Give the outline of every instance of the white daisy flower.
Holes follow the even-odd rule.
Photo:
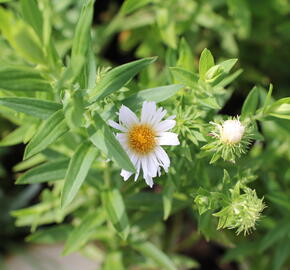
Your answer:
[[[179,145],[177,134],[168,131],[175,126],[176,121],[174,120],[175,116],[170,117],[165,120],[162,120],[167,112],[161,106],[158,110],[155,102],[146,102],[145,100],[142,107],[141,120],[126,106],[122,105],[119,111],[119,124],[109,119],[109,125],[122,132],[116,134],[116,137],[127,153],[136,169],[135,180],[136,181],[140,173],[141,168],[143,171],[143,177],[148,185],[151,187],[153,186],[153,178],[161,175],[161,168],[162,166],[167,173],[170,165],[170,161],[168,156],[161,146],[164,145]],[[122,169],[121,175],[126,182],[133,173]]]

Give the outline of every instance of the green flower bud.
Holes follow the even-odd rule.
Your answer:
[[[219,217],[218,229],[226,228],[231,229],[236,229],[237,235],[244,231],[244,235],[248,234],[251,230],[255,229],[255,225],[257,221],[260,217],[265,205],[263,202],[263,198],[259,199],[256,194],[255,190],[251,190],[250,188],[246,187],[243,188],[244,193],[240,195],[240,183],[238,182],[235,187],[235,188],[230,190],[231,194],[230,200],[226,206],[220,211],[213,216]]]

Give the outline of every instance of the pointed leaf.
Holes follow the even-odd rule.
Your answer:
[[[129,171],[134,172],[135,168],[133,165],[126,152],[112,133],[110,129],[101,117],[95,112],[93,117],[92,124],[87,128],[88,132],[91,142],[105,154],[106,154],[108,158],[113,160],[122,168]]]
[[[82,143],[76,150],[73,156],[70,161],[68,169],[66,173],[65,179],[65,183],[63,189],[61,199],[61,204],[63,208],[69,205],[74,198],[80,188],[86,177],[93,162],[97,156],[97,149],[87,142]]]
[[[102,201],[107,213],[108,218],[112,223],[114,227],[121,237],[125,240],[126,240],[129,234],[130,228],[125,206],[124,203],[121,193],[116,189],[112,189],[114,190],[109,190],[103,191],[102,196]]]
[[[52,116],[45,121],[43,123],[38,131],[26,147],[24,155],[24,159],[26,159],[42,151],[47,148],[50,144],[54,143],[57,139],[66,133],[69,129],[65,121],[64,115],[62,110],[58,110],[60,111],[55,112]]]
[[[64,179],[68,167],[69,161],[68,159],[62,159],[60,160],[50,161],[44,164],[43,164],[31,169],[27,172],[23,174],[17,179],[16,184],[30,184],[46,182],[53,182],[55,181]]]
[[[241,118],[242,120],[248,117],[250,117],[254,115],[258,106],[259,99],[259,95],[258,88],[256,87],[254,87],[250,92],[244,102],[242,109]]]
[[[144,257],[148,257],[152,259],[161,269],[168,270],[177,270],[177,269],[169,257],[158,248],[156,246],[149,242],[145,242],[141,243],[138,243],[132,244],[133,248],[140,252]]]
[[[121,102],[123,103],[123,104],[132,108],[137,106],[145,101],[150,101],[161,102],[169,98],[175,94],[182,88],[183,88],[183,85],[179,84],[174,84],[172,85],[164,86],[153,88],[147,89],[137,92],[137,93],[130,96]]]
[[[171,67],[170,70],[176,82],[180,83],[187,87],[194,88],[198,87],[197,86],[198,80],[199,79],[197,75],[184,69],[177,67]]]
[[[52,114],[61,109],[61,104],[50,101],[42,100],[34,98],[16,97],[0,97],[0,105],[7,107],[14,110],[18,112],[20,112],[42,119],[46,119],[52,115]]]
[[[145,67],[155,61],[157,57],[152,57],[150,58],[145,58],[119,66],[111,70],[107,73],[105,75],[97,85],[96,88],[89,91],[90,97],[91,95],[90,102],[102,99],[113,92],[118,90],[122,87],[139,72]]]
[[[199,65],[199,74],[201,79],[204,80],[205,80],[205,76],[207,71],[213,66],[214,66],[214,59],[210,51],[206,48],[202,51],[200,58]]]
[[[63,255],[67,255],[74,252],[78,251],[81,247],[85,245],[91,236],[97,229],[105,220],[105,217],[103,209],[99,209],[88,214],[83,218],[81,223],[77,226],[74,229],[69,235],[69,236],[64,248]]]

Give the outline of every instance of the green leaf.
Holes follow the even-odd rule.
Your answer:
[[[27,91],[31,92],[40,91],[51,91],[52,89],[49,82],[43,79],[39,73],[34,69],[26,67],[9,65],[5,65],[0,67],[0,88],[4,90],[11,91]]]
[[[137,0],[139,1],[133,0],[125,0],[121,8],[120,12],[122,15],[126,15],[135,11],[152,2],[154,2],[154,0]]]
[[[4,9],[0,7],[0,29],[3,35],[14,49],[16,53],[17,53],[21,56],[26,60],[34,64],[45,64],[45,57],[42,49],[40,40],[34,30],[30,25],[23,21],[19,19],[14,17],[14,16],[11,12]]]
[[[53,244],[62,242],[66,240],[68,236],[72,229],[71,225],[64,224],[66,225],[58,225],[51,228],[48,228],[42,229],[30,235],[26,238],[26,241],[39,244]]]
[[[273,89],[273,85],[271,84],[270,84],[268,92],[266,98],[263,108],[263,114],[265,114],[267,110],[269,105],[270,105],[271,101],[272,93]],[[261,92],[263,90],[262,88]]]
[[[130,227],[127,215],[126,210],[122,196],[119,190],[115,189],[111,189],[113,190],[106,190],[102,192],[102,199],[103,205],[106,210],[108,219],[109,219],[120,236],[125,240],[126,240],[128,236],[130,231]]]
[[[186,38],[182,38],[179,47],[179,58],[178,56],[177,66],[191,72],[194,71],[194,57],[192,52],[193,52],[192,48],[189,45],[185,39]]]
[[[80,188],[86,177],[93,162],[97,156],[97,149],[91,145],[91,143],[85,142],[77,148],[70,161],[68,169],[65,177],[65,181],[62,193],[61,200],[61,205],[63,208],[67,207],[74,198]]]
[[[81,127],[84,119],[84,103],[83,99],[82,92],[79,90],[72,91],[66,90],[64,95],[63,104],[64,108],[63,108],[65,116],[67,123],[71,130],[77,129]]]
[[[168,256],[159,249],[156,246],[149,242],[144,242],[142,243],[136,243],[132,244],[133,248],[140,252],[144,257],[148,257],[152,259],[161,269],[168,270],[178,270]]]
[[[258,106],[259,99],[259,95],[258,88],[256,87],[254,87],[250,92],[247,97],[243,104],[242,109],[241,118],[242,120],[248,117],[250,117],[254,115]]]
[[[108,95],[118,90],[122,87],[139,72],[145,67],[155,61],[157,57],[152,57],[150,58],[145,58],[119,66],[111,70],[107,73],[104,76],[94,89],[89,90],[90,102],[94,102],[94,101],[102,99]]]
[[[24,155],[24,159],[26,159],[42,151],[47,148],[50,144],[54,143],[57,139],[66,133],[69,129],[65,121],[64,115],[62,110],[59,110],[52,115],[45,121],[43,123],[38,131],[26,147]]]
[[[61,104],[50,101],[42,100],[33,98],[17,97],[0,97],[0,105],[7,107],[14,110],[18,112],[21,112],[34,117],[42,119],[46,119],[50,117],[52,114],[61,109]]]
[[[6,136],[0,141],[0,146],[9,146],[21,143],[21,141],[22,143],[24,138],[26,131],[27,133],[28,126],[24,125],[17,128]]]
[[[163,203],[164,215],[163,217],[165,221],[169,216],[171,212],[172,207],[173,195],[176,188],[175,187],[174,183],[171,178],[170,176],[168,177],[167,177],[164,189],[162,199],[163,199]]]
[[[66,174],[67,169],[69,164],[69,160],[67,159],[62,159],[60,160],[50,161],[44,164],[43,164],[31,169],[27,172],[23,174],[17,179],[16,184],[30,184],[48,182],[52,182],[64,179]]]
[[[63,254],[63,255],[67,255],[77,251],[81,248],[87,243],[94,232],[96,232],[98,227],[103,223],[104,223],[105,219],[104,211],[102,209],[98,209],[88,214],[84,217],[79,225],[75,227],[73,231],[70,233],[66,243],[64,247]]]
[[[178,84],[174,84],[172,85],[164,86],[153,88],[143,90],[136,93],[123,100],[122,103],[127,106],[132,107],[130,108],[136,107],[141,104],[145,101],[150,101],[161,102],[171,97],[175,94],[182,88],[183,88],[183,85]]]
[[[42,33],[43,25],[42,16],[35,0],[22,0],[20,1],[22,13],[25,21],[32,26],[35,31],[38,35],[41,40],[42,38]]]
[[[123,263],[122,253],[119,251],[113,251],[106,255],[106,258],[104,264],[103,270],[113,270],[111,269],[118,270],[125,270]]]
[[[218,104],[216,99],[212,97],[207,97],[209,98],[204,98],[199,100],[200,104],[208,108],[214,109],[218,110],[221,109],[220,105]]]
[[[214,59],[210,51],[206,48],[202,51],[199,62],[199,75],[202,80],[205,80],[205,76],[207,71],[213,66],[214,66]]]
[[[266,111],[266,113],[272,116],[279,118],[285,119],[289,119],[290,121],[290,97],[286,97],[288,98],[283,98],[278,100],[271,105]]]
[[[93,15],[94,7],[94,0],[86,0],[83,5],[79,20],[78,21],[76,28],[72,46],[71,59],[71,67],[76,70],[76,66],[77,67],[77,71],[75,72],[75,76],[78,75],[78,74],[82,67],[84,63],[84,61],[78,61],[81,59],[85,59],[86,54],[88,49],[88,45],[90,40],[90,32]]]
[[[198,79],[199,79],[197,75],[186,70],[178,67],[170,67],[170,70],[176,82],[181,83],[185,86],[188,87],[193,88],[197,88]]]
[[[94,112],[93,118],[91,124],[88,128],[88,132],[90,141],[98,148],[107,155],[108,158],[113,160],[122,168],[128,171],[135,172],[135,168],[132,163],[127,154],[123,148],[112,133],[110,129],[101,117],[100,115]]]

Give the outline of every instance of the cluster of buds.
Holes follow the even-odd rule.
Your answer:
[[[218,229],[226,228],[231,229],[236,229],[237,234],[244,232],[245,235],[249,233],[251,230],[255,229],[255,225],[257,221],[260,217],[262,212],[265,207],[263,200],[258,198],[255,191],[247,187],[243,187],[242,189],[244,193],[242,195],[240,192],[240,184],[239,182],[235,185],[234,189],[230,189],[231,196],[229,202],[222,209],[222,210],[213,215],[219,218]]]

